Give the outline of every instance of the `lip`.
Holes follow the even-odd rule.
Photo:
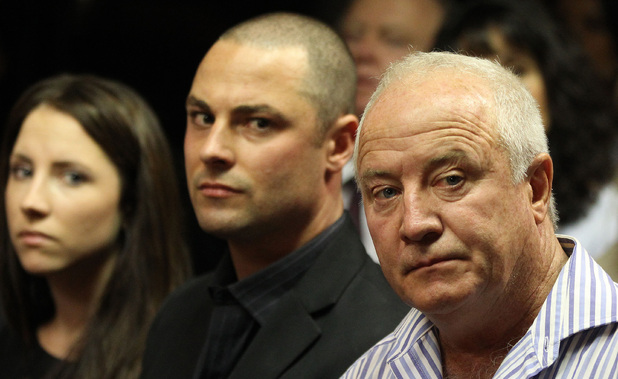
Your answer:
[[[44,233],[36,231],[26,230],[18,233],[18,238],[21,242],[27,246],[35,247],[40,246],[44,244],[53,239],[52,237]]]
[[[224,184],[211,182],[204,182],[199,185],[198,188],[201,194],[207,197],[214,198],[226,198],[242,192],[240,190],[229,186]]]
[[[432,268],[439,265],[443,263],[447,263],[453,261],[459,260],[458,258],[452,257],[445,257],[441,258],[438,258],[428,259],[417,262],[411,267],[410,271],[416,271],[425,268]]]

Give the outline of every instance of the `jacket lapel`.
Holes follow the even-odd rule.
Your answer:
[[[306,350],[321,334],[321,330],[298,299],[288,292],[288,295],[283,299],[270,319],[271,321],[262,326],[230,375],[230,379],[242,379],[251,377],[260,378],[276,378]]]
[[[287,293],[269,319],[260,329],[230,375],[230,379],[258,378],[263,379],[280,377],[289,367],[303,355],[320,336],[322,331],[314,317],[323,310],[334,305],[361,268],[364,262],[369,259],[348,215],[346,214],[345,224],[321,253],[314,264],[292,290]]]

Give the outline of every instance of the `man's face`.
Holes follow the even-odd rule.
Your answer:
[[[527,236],[534,235],[535,221],[530,208],[530,191],[525,182],[515,185],[512,181],[508,158],[504,150],[496,144],[496,134],[486,89],[474,83],[473,79],[460,77],[445,71],[434,80],[415,84],[397,83],[388,88],[367,116],[360,137],[358,163],[360,182],[368,224],[384,272],[390,284],[404,301],[427,314],[445,314],[468,307],[490,307],[514,288],[510,280],[524,277],[527,261],[535,261],[530,257],[525,257]]]
[[[346,13],[342,21],[342,33],[355,60],[357,68],[358,84],[356,102],[357,114],[361,114],[369,100],[378,83],[380,76],[392,62],[400,59],[412,49],[420,51],[429,51],[433,46],[435,38],[443,19],[445,11],[437,0],[355,0]]]
[[[184,146],[186,171],[190,196],[200,226],[206,231],[226,239],[250,241],[298,229],[314,217],[322,195],[321,184],[324,180],[325,154],[318,137],[317,113],[314,107],[300,91],[307,69],[307,59],[305,50],[295,47],[267,49],[220,40],[210,50],[198,68],[187,102],[187,127]]]

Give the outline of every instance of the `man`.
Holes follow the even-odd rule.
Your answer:
[[[150,332],[142,377],[213,378],[330,378],[340,376],[351,363],[374,343],[392,330],[409,309],[392,291],[380,270],[367,256],[349,218],[344,214],[341,190],[341,169],[351,156],[358,119],[352,114],[355,83],[353,62],[343,43],[332,30],[320,22],[302,16],[289,14],[270,14],[242,23],[223,34],[207,53],[198,68],[187,101],[187,126],[184,149],[188,187],[198,221],[203,230],[227,240],[229,250],[213,273],[198,279],[173,295],[160,312]]]
[[[553,168],[538,107],[519,79],[495,62],[447,53],[413,53],[388,70],[371,100],[361,122],[354,159],[368,222],[386,279],[405,302],[414,307],[394,332],[375,345],[346,372],[346,378],[491,378],[564,378],[615,377],[618,369],[618,288],[574,238],[553,234],[557,219],[551,193]]]
[[[355,109],[356,115],[361,115],[377,85],[381,75],[391,63],[400,59],[412,50],[421,51],[429,51],[433,48],[436,37],[450,6],[450,0],[352,0],[341,17],[339,28],[354,58],[357,72],[357,87]],[[378,260],[367,226],[364,213],[359,211],[360,198],[354,180],[353,165],[351,161],[343,169],[344,191],[344,203],[357,224],[362,240],[369,255],[377,262]]]

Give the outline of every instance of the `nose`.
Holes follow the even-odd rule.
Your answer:
[[[431,199],[412,194],[408,194],[404,199],[404,210],[401,222],[400,231],[400,238],[406,242],[426,244],[436,241],[440,237],[443,232],[443,225],[436,208],[433,205]]]
[[[224,121],[220,121],[213,124],[205,137],[200,149],[200,159],[207,165],[220,168],[228,168],[234,165],[235,155],[233,136],[233,132]]]
[[[25,183],[27,187],[21,201],[20,206],[23,213],[30,218],[41,218],[46,216],[51,210],[51,205],[49,189],[45,182],[42,178],[35,178]]]
[[[372,61],[375,57],[377,53],[377,42],[376,37],[369,33],[365,33],[360,36],[352,40],[348,43],[351,52],[357,64],[360,63],[364,63]]]

